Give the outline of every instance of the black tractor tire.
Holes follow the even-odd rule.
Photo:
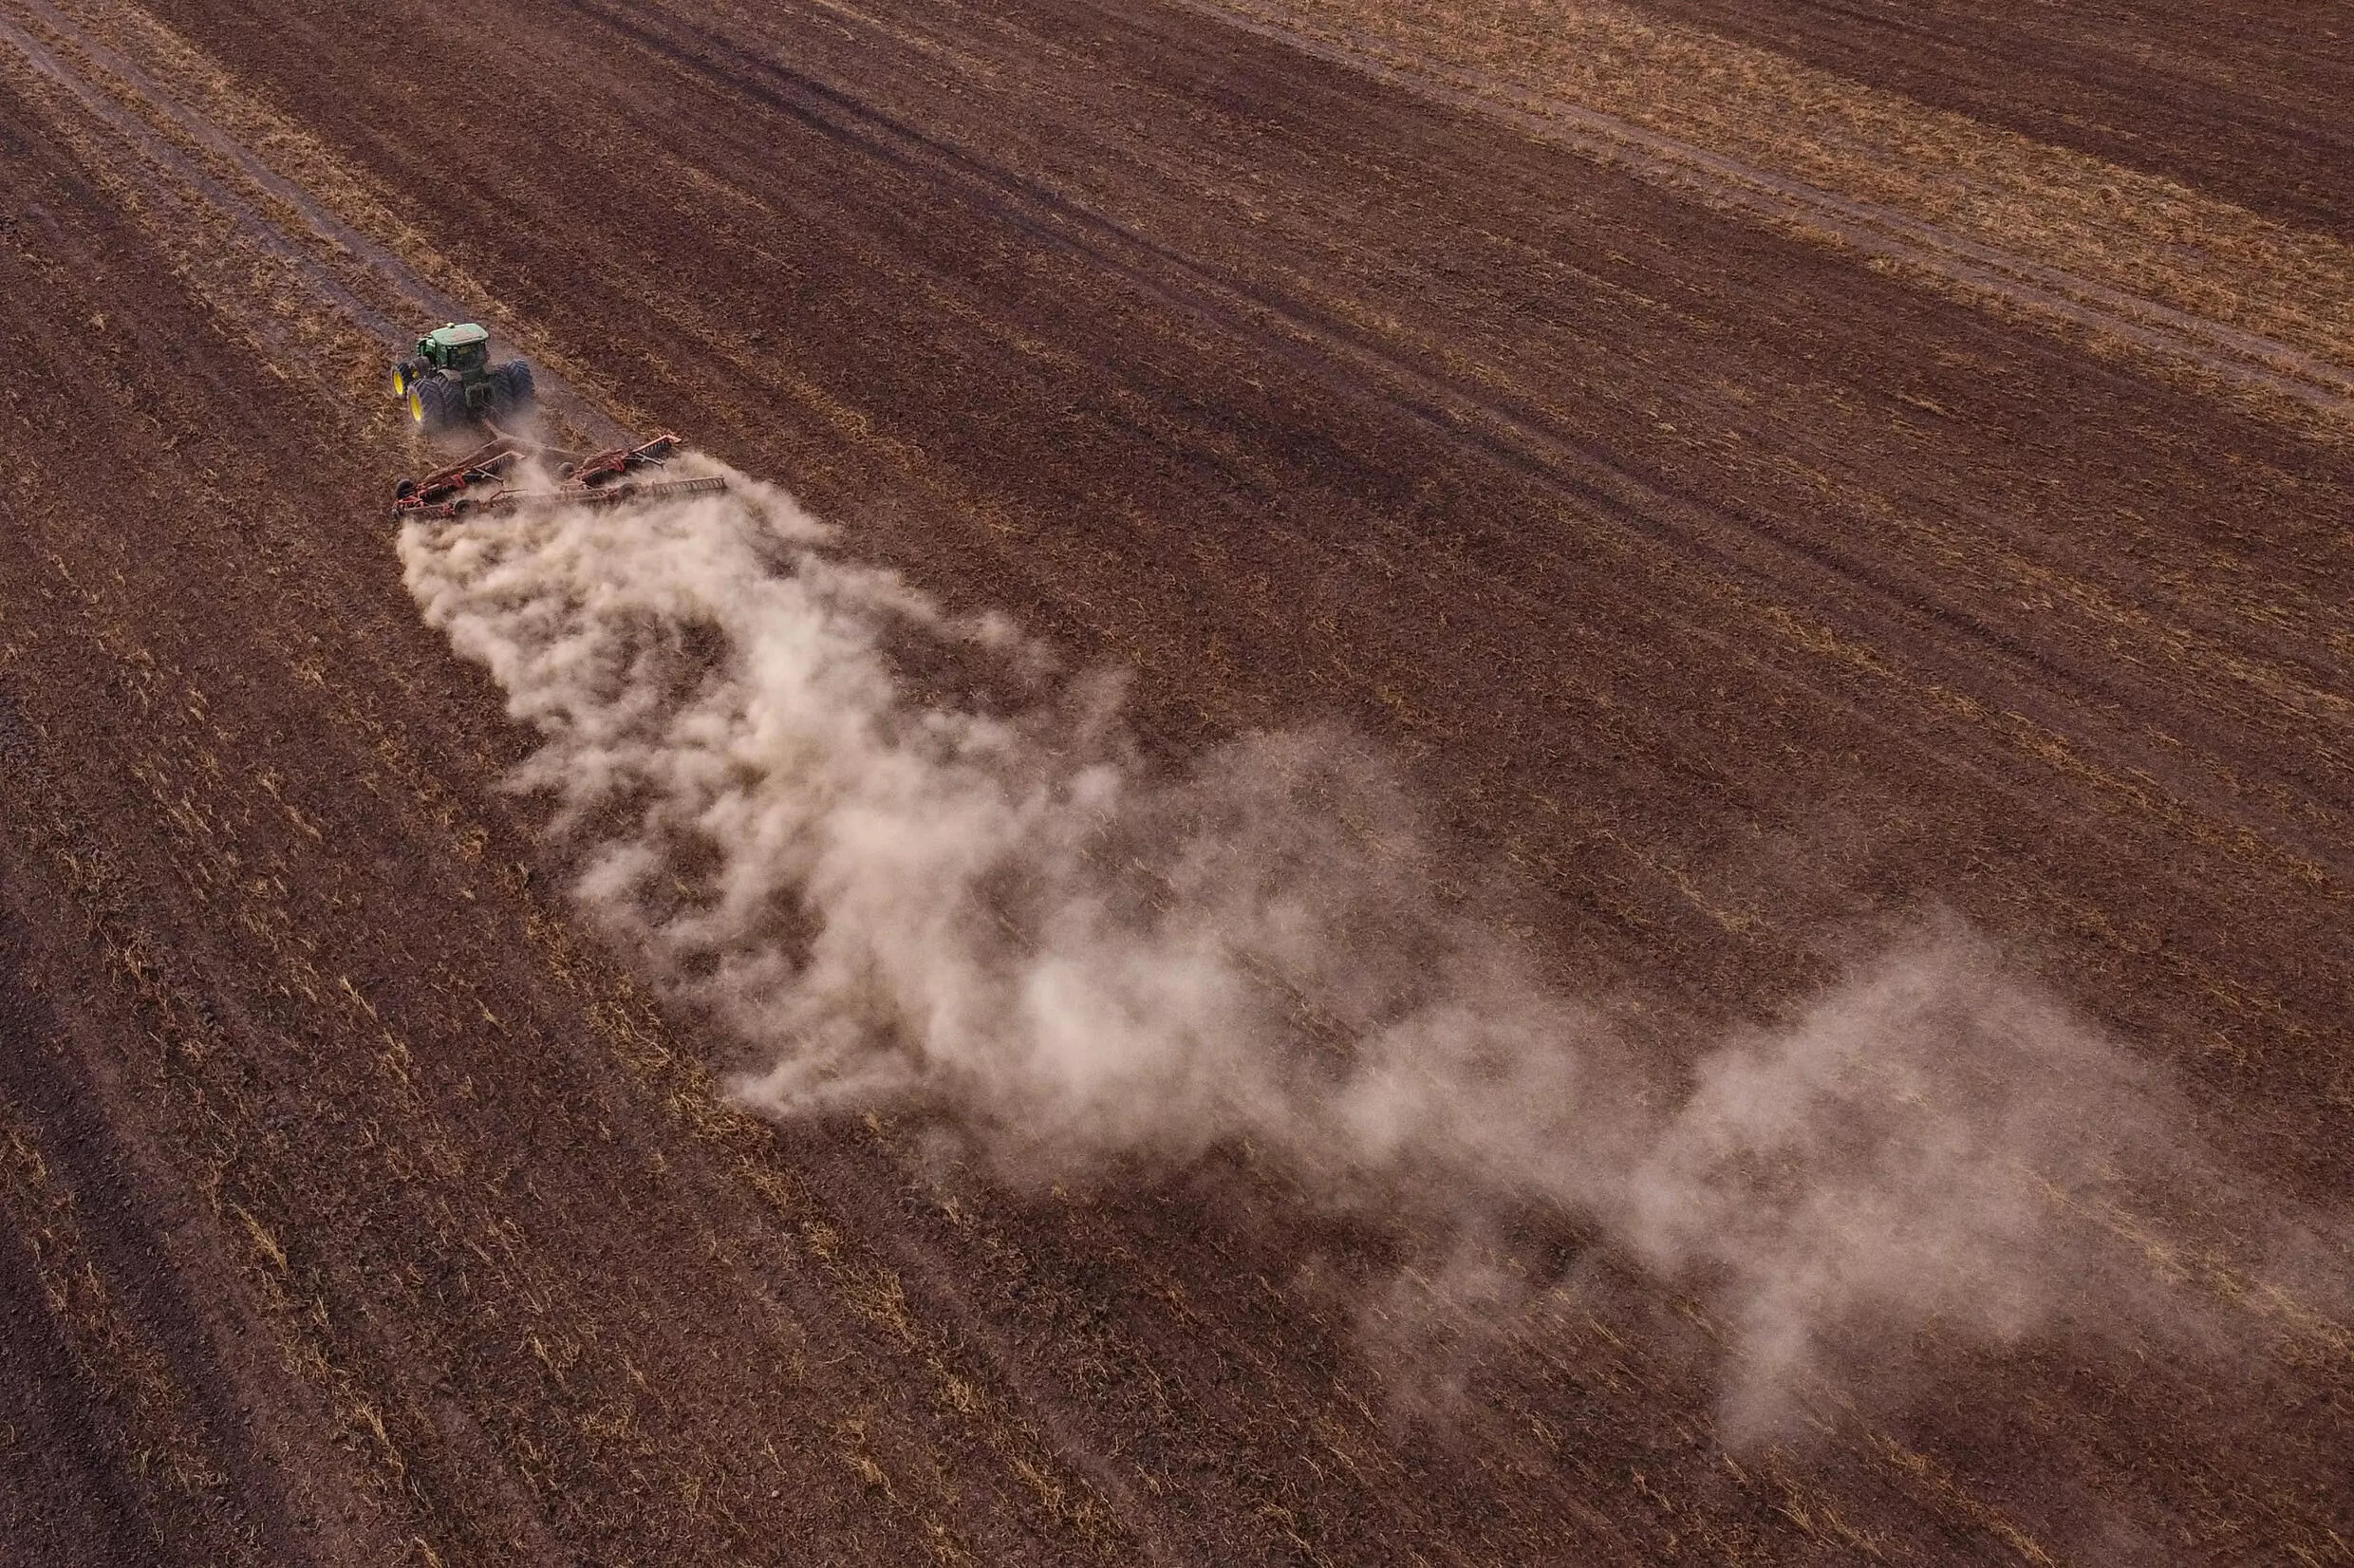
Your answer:
[[[408,404],[414,422],[426,436],[438,436],[467,423],[468,418],[462,387],[439,376],[429,376],[410,383]]]
[[[491,416],[501,424],[508,424],[529,416],[535,407],[536,395],[533,373],[528,363],[519,360],[496,365],[490,373],[492,386]]]

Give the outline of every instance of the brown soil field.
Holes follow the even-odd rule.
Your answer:
[[[1653,0],[1614,8],[860,0],[254,6],[239,0],[0,0],[0,1562],[2335,1562],[2354,1557],[2354,13],[2342,7]],[[384,512],[392,481],[428,459],[383,384],[406,336],[476,318],[532,359],[559,430],[674,430],[840,527],[837,548],[965,612],[1004,612],[1073,671],[1124,671],[1140,767],[1181,775],[1241,736],[1339,726],[1394,767],[1425,827],[1403,877],[1511,932],[1556,990],[1612,1012],[1655,1080],[1681,1093],[1724,1040],[1780,1027],[1924,920],[1962,924],[2156,1084],[2198,1185],[2092,1218],[2148,1279],[1991,1341],[1940,1316],[1859,1346],[1762,1426],[1728,1414],[1728,1328],[1707,1279],[1659,1274],[1586,1215],[1488,1215],[1519,1308],[1485,1316],[1381,1218],[1321,1208],[1251,1148],[1027,1184],[941,1156],[919,1114],[761,1115],[725,1091],[744,1046],[581,919],[543,804],[505,784],[535,744],[495,683],[419,616]],[[1647,84],[1542,57],[1577,17]],[[969,672],[905,654],[919,700],[962,700]]]
[[[2080,149],[2174,178],[2303,227],[2346,238],[2354,207],[2354,150],[2343,103],[2354,85],[2354,14],[2328,0],[2280,6],[2224,4],[2191,9],[2137,0],[2109,5],[2036,6],[2013,0],[1971,0],[1926,5],[1805,3],[1762,6],[1732,0],[1662,0],[1653,14],[1687,22],[2065,147]]]

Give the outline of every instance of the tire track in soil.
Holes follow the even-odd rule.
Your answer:
[[[308,250],[290,241],[279,226],[265,219],[216,178],[159,135],[147,121],[101,85],[69,67],[55,52],[6,17],[0,15],[0,43],[14,48],[34,70],[65,90],[94,119],[136,145],[146,158],[182,182],[217,210],[234,217],[242,232],[278,259],[293,266],[316,291],[322,308],[346,316],[381,338],[397,337],[390,318],[360,299],[324,267]],[[180,125],[205,132],[201,121],[151,94],[148,101]],[[93,57],[121,75],[121,64],[101,53]],[[272,345],[282,350],[293,346],[282,332],[273,336]]]

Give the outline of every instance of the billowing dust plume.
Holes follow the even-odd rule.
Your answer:
[[[987,667],[1033,656],[1009,625],[952,619],[891,575],[843,562],[788,495],[736,476],[730,495],[685,503],[409,525],[399,541],[408,585],[430,623],[494,676],[544,742],[517,782],[551,798],[586,910],[675,995],[711,1012],[754,1053],[737,1092],[777,1117],[883,1107],[927,1118],[1015,1183],[1181,1167],[1243,1146],[1317,1204],[1468,1235],[1504,1212],[1548,1211],[1708,1302],[1730,1334],[1733,1412],[1759,1412],[1787,1381],[1831,1368],[1836,1346],[1893,1342],[1931,1325],[1949,1341],[1999,1344],[2119,1306],[2133,1286],[2071,1215],[2099,1209],[2107,1185],[2165,1156],[2152,1092],[2129,1062],[1954,923],[1932,923],[1776,1030],[1715,1044],[1672,1082],[1645,1070],[1601,1014],[1547,985],[1522,946],[1431,895],[1411,804],[1383,770],[1339,735],[1256,736],[1171,778],[1130,755],[1110,684],[1081,682],[1010,718],[915,700],[891,652],[925,645]]]

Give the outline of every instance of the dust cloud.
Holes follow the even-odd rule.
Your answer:
[[[1004,621],[952,617],[892,575],[847,562],[788,495],[735,475],[729,495],[667,504],[408,525],[398,541],[408,588],[459,654],[486,667],[542,743],[514,784],[548,799],[588,915],[674,996],[710,1013],[748,1052],[733,1092],[777,1118],[884,1109],[921,1118],[1009,1183],[1084,1182],[1246,1148],[1315,1204],[1351,1214],[1411,1217],[1432,1235],[1476,1237],[1505,1212],[1548,1210],[1707,1305],[1727,1333],[1726,1410],[1733,1426],[1770,1424],[1783,1390],[1843,1374],[1913,1335],[1993,1347],[2132,1313],[2147,1276],[2083,1218],[2175,1156],[2158,1086],[1956,921],[1933,919],[1775,1028],[1711,1044],[1672,1081],[1644,1066],[1603,1012],[1550,986],[1523,944],[1434,897],[1411,800],[1375,759],[1336,733],[1253,736],[1173,777],[1140,761],[1121,728],[1116,682],[1081,680],[1007,713],[916,697],[896,650],[917,645],[992,668],[1039,661]]]

